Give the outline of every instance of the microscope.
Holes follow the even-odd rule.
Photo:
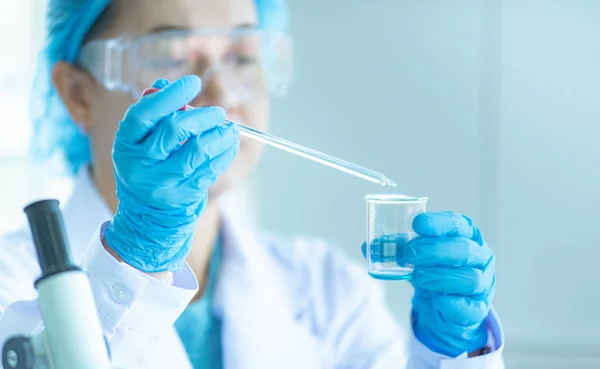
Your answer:
[[[87,274],[72,262],[69,245],[58,200],[45,200],[29,204],[24,210],[28,220],[42,274],[34,283],[38,296],[38,302],[43,322],[30,336],[12,336],[4,345],[0,342],[2,365],[2,369],[110,369],[109,350],[101,328],[91,287]]]

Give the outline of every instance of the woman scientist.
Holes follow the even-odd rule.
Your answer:
[[[42,149],[60,148],[78,177],[72,197],[63,212],[74,256],[89,273],[105,335],[109,341],[114,367],[142,368],[502,368],[503,339],[498,322],[490,308],[495,282],[495,257],[469,218],[453,213],[428,213],[418,216],[412,225],[420,237],[407,246],[406,256],[415,267],[409,352],[405,353],[405,333],[396,325],[379,290],[362,269],[351,264],[327,245],[308,241],[289,241],[262,235],[231,219],[216,201],[222,193],[243,179],[260,158],[260,146],[250,141],[240,141],[238,129],[231,125],[220,126],[225,116],[263,130],[268,124],[269,94],[285,85],[287,45],[284,4],[276,0],[49,0],[47,44],[42,54],[36,89],[35,136]],[[39,269],[27,229],[0,240],[0,342],[13,333],[30,333],[41,320],[32,283]],[[161,90],[139,100],[142,91],[151,85]],[[180,112],[186,103],[200,108]]]

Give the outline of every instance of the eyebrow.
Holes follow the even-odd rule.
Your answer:
[[[150,33],[156,33],[164,31],[181,30],[188,30],[192,28],[186,26],[166,25],[160,25],[156,27],[155,27],[150,30]],[[236,30],[245,30],[256,29],[257,25],[256,24],[248,23],[243,23],[233,27]]]

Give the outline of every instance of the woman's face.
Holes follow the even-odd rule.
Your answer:
[[[101,38],[111,38],[126,33],[149,34],[158,30],[173,29],[229,29],[253,27],[258,25],[257,14],[254,0],[120,0],[116,4],[118,10],[112,25],[100,34]],[[127,109],[137,99],[130,93],[108,91],[98,83],[93,83],[90,90],[89,114],[85,115],[89,121],[82,124],[90,138],[93,164],[98,173],[108,177],[113,181],[111,152],[113,142],[118,125]],[[211,78],[203,82],[203,92],[190,104],[194,106],[218,105],[226,110],[227,118],[263,130],[267,128],[269,100],[266,94],[250,99],[238,99],[238,92],[226,87],[221,73],[214,73]],[[211,189],[211,199],[245,177],[254,166],[261,154],[261,146],[254,141],[242,139],[240,150],[233,164]],[[218,43],[204,42],[195,52],[203,55],[209,60],[218,60],[223,52],[223,45]]]

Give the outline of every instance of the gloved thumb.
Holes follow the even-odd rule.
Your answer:
[[[169,115],[177,111],[195,98],[200,93],[201,87],[200,77],[193,75],[183,77],[169,85],[167,80],[159,80],[154,83],[153,87],[165,86],[155,93],[146,96],[141,99],[130,107],[120,125],[117,135],[117,139],[122,140],[129,143],[136,144],[142,141],[160,120]]]
[[[151,87],[154,88],[161,89],[167,87],[170,83],[167,79],[161,78],[162,79],[157,79],[152,85]]]

